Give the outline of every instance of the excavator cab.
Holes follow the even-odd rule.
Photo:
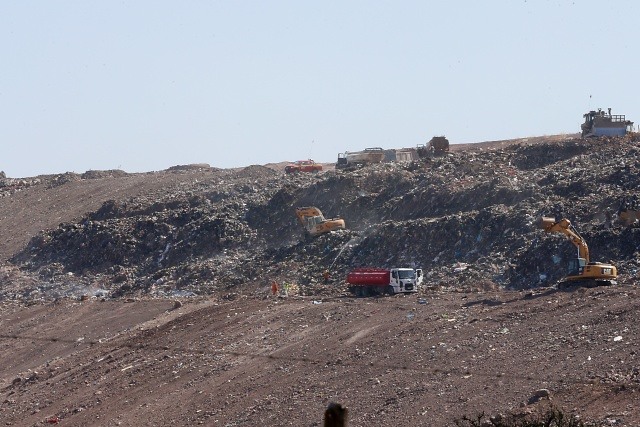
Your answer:
[[[583,274],[584,268],[586,266],[587,262],[588,261],[584,258],[574,258],[576,259],[571,259],[568,264],[568,274],[571,275],[579,275]]]

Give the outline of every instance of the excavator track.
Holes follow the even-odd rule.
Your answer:
[[[589,288],[593,288],[603,286],[610,286],[618,284],[615,280],[593,279],[580,279],[578,280],[567,280],[558,282],[557,287],[558,290],[562,290],[576,288],[580,287]]]

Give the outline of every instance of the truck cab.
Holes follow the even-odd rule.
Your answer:
[[[391,269],[391,275],[390,286],[393,286],[394,293],[417,292],[423,278],[422,269],[400,268]]]

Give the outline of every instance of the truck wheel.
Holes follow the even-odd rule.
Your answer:
[[[394,294],[394,290],[393,286],[390,285],[386,287],[385,291],[386,291],[385,293],[389,295],[393,295]]]

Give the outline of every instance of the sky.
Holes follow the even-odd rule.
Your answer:
[[[0,171],[13,178],[69,172],[118,169],[133,173],[163,170],[176,165],[199,163],[226,168],[311,158],[321,162],[336,162],[338,153],[371,147],[394,148],[413,147],[443,134],[454,144],[579,132],[584,112],[607,107],[640,125],[640,99],[638,92],[640,72],[640,1],[606,1],[496,0],[475,1],[395,0],[323,0],[229,0],[225,1],[9,0],[0,2]]]

